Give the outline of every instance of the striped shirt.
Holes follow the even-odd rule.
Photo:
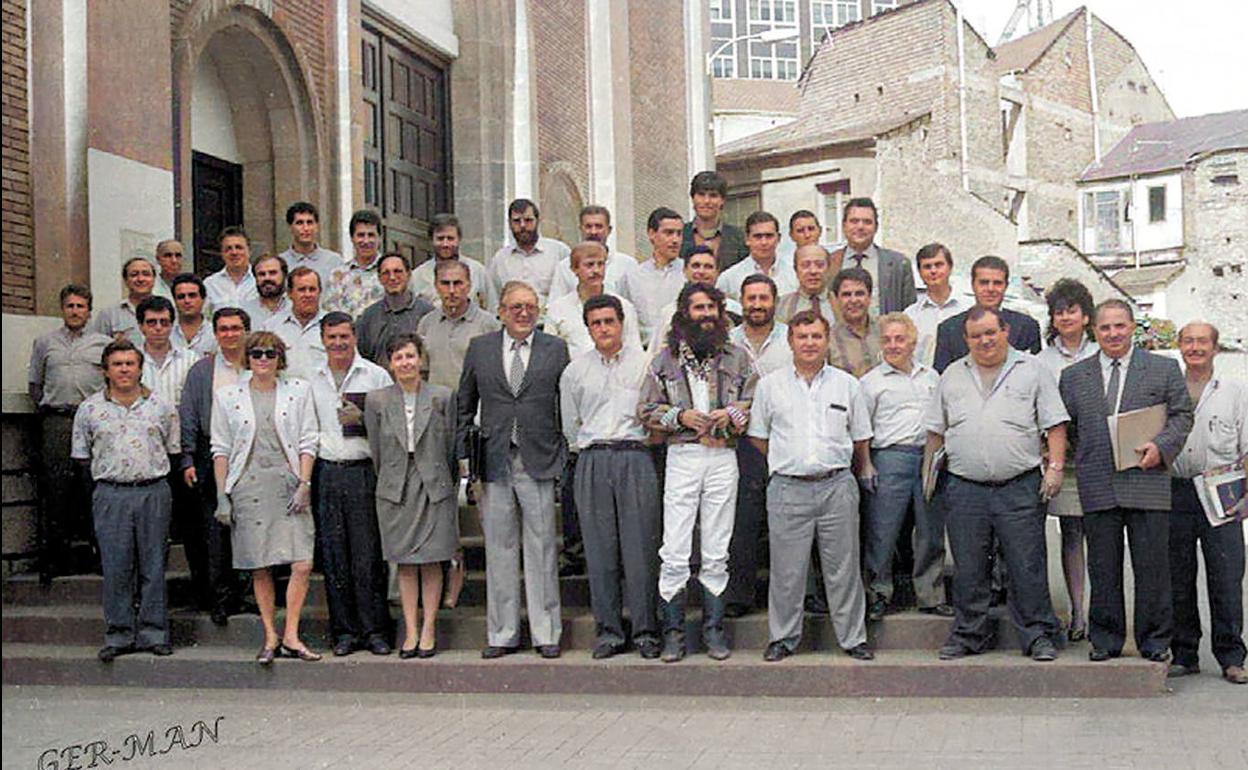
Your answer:
[[[173,345],[159,364],[149,352],[143,351],[143,369],[140,383],[176,409],[180,404],[184,385],[190,369],[202,356],[194,351]]]

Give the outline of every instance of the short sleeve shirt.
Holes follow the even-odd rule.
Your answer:
[[[990,390],[983,392],[977,367],[970,356],[955,361],[944,373],[929,406],[925,421],[927,430],[944,436],[949,470],[956,475],[978,482],[1005,481],[1038,467],[1041,461],[1041,431],[1069,421],[1056,380],[1047,368],[1033,357],[1011,349]]]
[[[76,407],[85,399],[103,388],[104,380],[100,364],[103,349],[112,342],[111,338],[102,334],[85,330],[74,334],[63,326],[55,331],[41,336],[33,342],[27,382],[42,386],[44,396],[38,406],[60,408]]]
[[[73,426],[71,458],[90,461],[92,478],[97,481],[127,482],[148,481],[166,476],[170,470],[169,455],[181,453],[179,417],[173,405],[155,395],[141,396],[127,408],[109,398],[106,391],[100,391],[85,400],[76,413]]]
[[[813,475],[849,467],[852,460],[853,443],[871,438],[872,430],[860,383],[851,376],[826,364],[808,385],[792,366],[778,370],[762,378],[757,385],[752,403],[748,433],[750,437],[768,440],[768,465],[771,472],[786,475]]]

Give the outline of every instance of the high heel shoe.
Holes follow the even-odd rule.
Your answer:
[[[400,649],[398,652],[398,657],[403,660],[413,659],[419,657],[419,649],[415,647],[410,649]]]
[[[256,656],[256,660],[260,665],[265,666],[271,665],[277,656],[277,648],[273,647],[262,647]]]
[[[426,649],[418,646],[414,651],[417,658],[426,659],[434,657],[437,652],[436,641],[431,648]]]
[[[303,661],[313,662],[322,660],[322,655],[313,652],[305,647],[297,648],[288,647],[284,642],[279,645],[281,653],[284,657],[296,658]]]

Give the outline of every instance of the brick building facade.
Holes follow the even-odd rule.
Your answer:
[[[253,240],[253,253],[284,250],[289,242],[284,210],[295,200],[309,200],[320,208],[322,244],[342,251],[348,217],[355,208],[376,208],[383,216],[385,246],[420,261],[428,257],[427,222],[436,211],[453,211],[461,217],[464,253],[485,260],[507,239],[505,206],[514,197],[532,197],[543,210],[545,234],[576,240],[576,214],[585,203],[605,204],[614,215],[616,249],[635,254],[647,253],[644,223],[648,212],[661,204],[686,209],[700,121],[686,117],[690,87],[706,85],[700,26],[687,45],[685,17],[706,20],[702,0],[657,4],[627,4],[604,0],[128,0],[121,2],[41,1],[33,15],[24,0],[3,0],[3,294],[5,359],[25,361],[32,338],[58,324],[57,291],[70,280],[91,284],[98,307],[121,299],[120,264],[132,255],[152,256],[157,240],[182,239],[195,272],[206,274],[219,266],[214,237],[223,225],[242,224]],[[19,554],[25,546],[7,538],[29,514],[10,493],[24,473],[28,429],[24,366],[10,366],[4,372],[5,555]]]

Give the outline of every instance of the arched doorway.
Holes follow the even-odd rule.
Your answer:
[[[203,275],[220,266],[214,238],[222,225],[242,224],[253,240],[253,255],[265,251],[281,252],[288,244],[284,209],[295,200],[311,200],[322,212],[322,231],[326,236],[333,232],[326,219],[333,211],[329,198],[328,163],[320,151],[325,144],[315,100],[297,55],[284,34],[261,10],[240,3],[217,10],[211,0],[199,0],[190,10],[174,44],[175,164],[179,235],[195,252],[195,270]]]

